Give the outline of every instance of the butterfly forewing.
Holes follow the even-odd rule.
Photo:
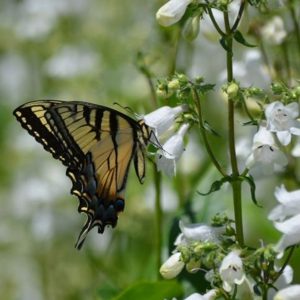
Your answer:
[[[149,132],[147,127],[119,112],[109,108],[88,103],[75,101],[69,102],[51,101],[36,101],[28,103],[16,109],[14,113],[24,128],[56,158],[60,159],[67,167],[67,174],[72,182],[71,193],[79,197],[78,211],[86,213],[88,218],[79,236],[76,247],[80,249],[90,228],[98,226],[98,232],[102,233],[107,225],[116,226],[118,213],[124,209],[124,196],[128,172],[133,158],[138,179],[142,181],[145,175],[145,164],[144,149],[149,139]]]

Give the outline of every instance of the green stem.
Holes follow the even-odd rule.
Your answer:
[[[233,26],[232,27],[231,32],[234,32],[238,27],[243,15],[243,13],[245,9],[246,4],[247,4],[245,0],[241,0],[241,2],[238,14]]]
[[[241,182],[237,180],[238,181],[232,181],[231,184],[233,191],[234,212],[235,218],[236,231],[236,235],[237,241],[241,247],[244,245],[243,227],[242,212],[242,207],[241,186]],[[235,120],[234,115],[234,103],[233,99],[228,99],[228,133],[229,149],[230,157],[232,172],[232,177],[238,177],[239,175],[235,145],[235,128],[234,124]],[[224,11],[224,21],[227,37],[227,47],[228,49],[226,53],[227,71],[227,79],[228,83],[233,82],[233,39],[229,21],[228,11]]]
[[[281,46],[282,50],[283,57],[284,59],[284,63],[287,75],[288,80],[288,84],[290,85],[292,80],[292,75],[291,68],[288,55],[288,48],[285,42],[283,42]]]
[[[210,18],[215,28],[220,35],[220,36],[224,36],[225,35],[224,33],[219,26],[215,19],[211,9],[210,7],[207,7],[207,10]],[[207,3],[209,2],[207,1],[206,1]]]
[[[300,32],[298,20],[295,10],[294,4],[293,2],[295,1],[291,0],[289,2],[289,8],[293,23],[296,36],[297,41],[298,53],[300,56]]]
[[[154,174],[155,194],[155,205],[156,225],[156,270],[159,270],[161,266],[162,262],[161,256],[162,242],[162,221],[163,213],[161,203],[161,173],[156,170],[156,167],[154,163],[153,168]],[[160,277],[160,275],[158,271],[158,280]]]
[[[223,176],[227,176],[225,169],[224,171],[223,169],[217,160],[211,148],[207,138],[206,131],[203,124],[204,123],[203,121],[201,104],[199,95],[196,89],[194,88],[193,87],[193,92],[194,100],[196,105],[198,116],[199,125],[200,129],[200,132],[208,154],[211,160],[217,169]]]

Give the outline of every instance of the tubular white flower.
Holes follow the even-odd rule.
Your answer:
[[[174,107],[164,106],[144,116],[143,118],[146,124],[147,125],[153,130],[157,138],[158,138],[171,127],[175,120],[177,116],[186,111],[187,109],[186,105],[181,105]]]
[[[273,299],[276,300],[299,300],[300,298],[300,284],[294,284],[296,285],[291,285],[288,287],[281,290],[276,293]]]
[[[274,44],[277,45],[281,44],[287,35],[287,34],[284,28],[284,24],[282,19],[278,16],[275,16],[268,22],[265,25],[261,30],[261,34],[264,40],[270,44]]]
[[[288,247],[300,243],[300,214],[298,214],[282,222],[275,222],[274,224],[277,230],[278,230],[283,233],[283,235],[277,244],[275,245],[274,250],[279,253],[279,257],[281,257],[284,250]]]
[[[265,174],[271,173],[274,169],[286,166],[288,162],[286,157],[278,148],[275,143],[272,133],[267,130],[265,126],[260,126],[259,130],[254,136],[253,141],[252,152],[248,158],[247,157],[246,164],[247,168],[252,168],[256,166],[260,167]]]
[[[299,107],[297,103],[293,102],[285,106],[285,105],[278,101],[276,101],[266,106],[265,110],[265,114],[267,121],[267,129],[272,132],[276,132],[278,138],[282,145],[287,145],[290,143],[292,134],[300,136],[299,122],[295,120],[299,114]]]
[[[183,16],[185,12],[187,7],[192,1],[193,0],[170,0],[159,9],[156,14],[156,18],[159,24],[166,27],[170,26],[179,21]]]
[[[184,267],[185,263],[180,260],[181,254],[178,252],[176,252],[169,257],[161,267],[160,270],[160,274],[166,279],[170,279],[174,278],[181,272]]]
[[[215,299],[217,293],[215,289],[211,289],[213,290],[208,291],[206,294],[202,295],[198,293],[194,293],[189,296],[183,300],[211,300]]]
[[[180,221],[179,226],[181,230],[181,234],[179,234],[174,243],[175,247],[181,244],[186,244],[189,242],[193,241],[212,242],[218,243],[219,241],[220,236],[225,232],[225,228],[223,226],[221,227],[214,227],[203,224],[189,224],[187,225]]]
[[[280,204],[275,207],[269,214],[268,216],[269,220],[276,221],[282,221],[288,217],[290,217],[296,214],[300,214],[300,190],[298,190],[290,192],[287,191],[284,185],[279,186],[281,187],[276,187],[275,190],[275,196],[277,200],[278,200]]]
[[[158,150],[156,156],[157,171],[164,171],[167,175],[171,177],[175,175],[176,171],[176,162],[178,161],[184,150],[184,141],[183,141],[185,133],[186,133],[189,127],[189,125],[187,124],[183,124],[180,128],[177,133],[176,133],[167,140],[162,146],[163,150]]]
[[[239,251],[231,251],[223,260],[219,269],[220,276],[223,282],[223,287],[225,291],[230,292],[235,284],[240,285],[242,284],[246,277],[245,276],[243,268],[243,264],[238,252]]]

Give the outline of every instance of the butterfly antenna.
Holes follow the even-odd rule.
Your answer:
[[[132,110],[133,109],[127,106],[123,106],[120,104],[116,102],[114,102],[113,105],[116,105],[127,111],[129,113],[133,115],[136,115],[136,113]]]

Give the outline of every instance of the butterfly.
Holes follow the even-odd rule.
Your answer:
[[[77,101],[41,100],[26,103],[15,109],[13,113],[24,129],[28,131],[55,159],[59,159],[67,168],[66,174],[72,181],[71,193],[79,198],[78,212],[87,214],[87,220],[82,229],[75,245],[77,249],[81,248],[89,231],[94,227],[98,226],[98,233],[103,233],[107,224],[115,228],[118,218],[118,214],[124,210],[125,204],[124,196],[129,169],[132,161],[139,181],[143,182],[145,175],[145,148],[150,140],[151,130],[142,120],[137,121],[126,115],[111,108],[90,103]]]

